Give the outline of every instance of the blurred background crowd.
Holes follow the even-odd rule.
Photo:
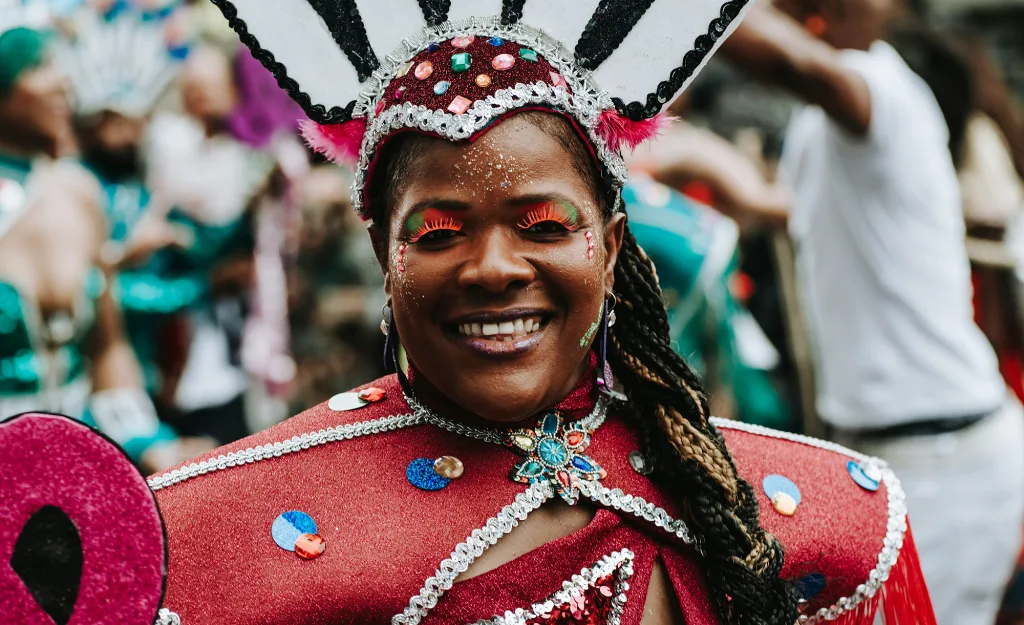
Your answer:
[[[146,471],[154,472],[265,427],[382,374],[382,278],[362,224],[349,208],[350,171],[313,154],[298,137],[300,110],[240,42],[209,0],[0,0],[0,418],[40,408],[82,418],[117,440]],[[838,372],[819,354],[830,330],[814,319],[829,303],[822,281],[879,310],[914,298],[898,292],[874,302],[877,291],[909,289],[897,279],[874,291],[827,275],[809,278],[799,259],[829,234],[822,223],[796,219],[794,208],[808,197],[806,177],[778,175],[787,145],[799,140],[791,120],[804,101],[824,107],[843,126],[857,128],[855,95],[822,95],[793,75],[771,80],[771,68],[750,61],[751,49],[762,59],[772,24],[749,34],[705,71],[672,113],[678,118],[656,143],[631,157],[632,182],[623,193],[631,226],[658,270],[677,348],[703,376],[717,415],[840,441],[858,430],[831,401],[843,395]],[[943,157],[956,165],[956,243],[947,250],[908,243],[908,254],[896,254],[884,237],[856,252],[880,277],[906,273],[913,284],[915,253],[938,271],[960,271],[939,258],[969,258],[970,314],[991,347],[1002,379],[995,389],[1024,399],[1024,5],[1014,0],[907,0],[885,9],[884,39],[930,91],[928,106],[942,113]],[[878,28],[854,0],[837,13],[807,11],[795,24],[815,35]],[[1001,622],[1024,623],[1024,575],[1007,580]],[[885,161],[892,176],[933,176],[923,163]],[[921,321],[922,328],[887,328],[898,336],[945,332],[943,324]],[[898,103],[911,118],[932,115],[908,96]],[[937,375],[934,388],[914,387],[917,394],[941,396],[949,386]],[[973,426],[974,410],[953,407],[949,415]],[[854,184],[844,192],[852,203],[872,191]],[[981,376],[970,355],[965,347],[965,374]],[[856,326],[861,313],[851,308],[842,323]],[[870,358],[889,358],[882,340]],[[876,98],[871,125],[884,121]],[[870,397],[873,380],[852,391]],[[898,219],[865,228],[900,228]],[[826,163],[834,152],[804,157]],[[944,502],[956,506],[956,493],[945,492]],[[937,297],[935,316],[949,312]]]

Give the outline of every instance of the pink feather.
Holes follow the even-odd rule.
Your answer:
[[[620,114],[616,110],[611,109],[600,112],[596,128],[597,133],[612,150],[621,150],[624,146],[634,150],[641,144],[654,138],[671,125],[676,118],[662,113],[651,118],[639,121],[634,121]]]
[[[308,119],[300,121],[300,129],[303,137],[311,148],[337,164],[353,166],[357,163],[362,142],[367,126],[365,118],[356,118],[339,124],[323,125]]]

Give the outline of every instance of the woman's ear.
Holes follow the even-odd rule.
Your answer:
[[[390,300],[391,294],[391,284],[389,268],[389,259],[388,238],[387,234],[382,227],[375,223],[371,223],[367,230],[370,237],[375,256],[384,276],[384,289],[387,296]]]
[[[617,258],[622,246],[627,219],[625,213],[620,212],[615,214],[607,221],[604,234],[605,256],[605,283],[607,291],[610,292],[614,289],[614,277]]]
[[[381,226],[375,223],[371,223],[367,229],[375,256],[383,274],[387,276],[388,270],[388,238],[387,234]]]

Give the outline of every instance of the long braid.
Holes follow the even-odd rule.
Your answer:
[[[788,583],[778,578],[784,561],[781,546],[775,538],[760,527],[754,488],[739,477],[721,435],[708,420],[708,407],[697,376],[671,348],[668,321],[654,267],[627,228],[615,271],[615,291],[619,304],[616,310],[621,321],[611,329],[610,364],[631,398],[625,407],[629,417],[645,432],[646,450],[654,460],[655,477],[683,500],[693,531],[699,536],[715,605],[723,621],[735,625],[792,625],[798,616],[796,599]]]

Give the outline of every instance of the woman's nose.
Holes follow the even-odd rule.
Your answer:
[[[523,257],[517,248],[516,238],[498,229],[494,230],[476,239],[471,257],[463,266],[459,275],[459,285],[463,288],[478,288],[494,294],[505,293],[510,287],[527,285],[535,279],[534,266]]]

